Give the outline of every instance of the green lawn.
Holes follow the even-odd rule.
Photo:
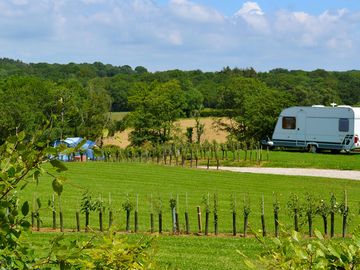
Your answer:
[[[355,170],[360,170],[360,153],[349,153],[351,154],[343,153],[340,154],[322,153],[293,152],[289,151],[288,152],[280,151],[270,151],[270,162],[269,166],[274,167],[301,167],[305,168],[308,167],[326,169],[332,169]]]
[[[306,177],[245,174],[165,166],[157,165],[133,163],[117,163],[89,162],[85,163],[67,163],[69,169],[66,173],[68,180],[65,186],[62,201],[66,228],[75,228],[75,212],[80,209],[81,198],[83,193],[88,189],[96,199],[102,196],[106,204],[110,192],[112,199],[112,207],[116,212],[116,225],[122,230],[125,225],[125,214],[121,207],[126,198],[127,193],[134,202],[137,193],[139,197],[139,207],[140,231],[149,231],[150,199],[152,194],[153,202],[161,198],[164,217],[164,230],[171,231],[171,220],[169,202],[170,197],[179,194],[179,210],[181,222],[185,208],[185,195],[188,194],[188,208],[192,230],[194,233],[196,225],[196,206],[202,205],[203,195],[210,193],[211,198],[214,193],[218,193],[219,201],[219,231],[224,232],[231,232],[231,219],[230,200],[231,194],[236,193],[238,200],[238,206],[239,216],[241,216],[242,202],[244,194],[249,194],[251,202],[250,226],[256,229],[260,228],[259,208],[261,195],[264,194],[265,200],[265,208],[269,224],[271,224],[273,193],[277,193],[282,206],[281,218],[284,225],[291,223],[285,212],[285,205],[291,193],[297,193],[301,198],[307,191],[328,201],[330,192],[335,193],[340,201],[345,188],[349,193],[349,202],[353,212],[358,211],[358,194],[360,194],[360,183],[356,181]],[[43,178],[40,185],[36,188],[32,185],[25,189],[21,196],[30,201],[34,201],[34,196],[41,198],[44,206],[51,197],[51,182],[49,178]],[[50,211],[44,208],[42,212],[44,226],[51,226]],[[92,214],[92,225],[97,227],[96,214]],[[358,217],[353,218],[357,221]]]
[[[143,233],[150,230],[150,203],[151,193],[154,200],[160,197],[162,201],[162,210],[164,217],[164,235],[156,239],[157,253],[157,258],[163,266],[171,261],[181,269],[239,269],[241,261],[235,250],[240,249],[252,257],[261,249],[259,245],[254,238],[245,239],[238,237],[231,237],[232,219],[230,204],[230,196],[235,192],[237,197],[238,223],[238,231],[242,233],[242,202],[244,194],[249,194],[251,202],[250,227],[257,232],[260,228],[260,198],[264,193],[267,231],[273,233],[272,205],[273,201],[273,192],[277,193],[281,204],[280,221],[286,229],[291,229],[292,221],[286,209],[286,203],[291,193],[297,193],[303,200],[305,192],[309,192],[328,201],[330,192],[334,192],[340,202],[344,189],[348,191],[351,216],[349,231],[353,230],[360,220],[358,213],[359,207],[360,182],[347,180],[339,180],[322,178],[245,174],[227,172],[213,171],[139,163],[93,162],[67,163],[69,169],[66,173],[68,180],[65,185],[62,200],[65,227],[69,229],[75,229],[75,213],[80,207],[80,203],[83,192],[87,189],[96,197],[102,196],[106,202],[110,192],[112,199],[112,207],[115,212],[115,225],[118,230],[125,231],[125,212],[120,208],[128,193],[133,200],[139,194],[139,228]],[[212,196],[216,192],[219,197],[219,227],[222,237],[188,236],[169,236],[168,233],[171,229],[171,219],[169,203],[169,197],[179,195],[179,212],[181,229],[184,230],[185,195],[188,194],[188,210],[190,217],[190,226],[192,234],[197,232],[197,219],[196,206],[201,205],[203,210],[202,199],[203,195],[208,193]],[[32,182],[29,187],[20,192],[20,198],[33,201],[35,197],[40,197],[44,205],[41,213],[44,227],[51,227],[51,210],[46,208],[47,201],[52,195],[50,178],[43,177],[38,188]],[[90,224],[94,229],[98,228],[97,213],[92,213]],[[341,218],[336,216],[336,234],[341,232]],[[315,227],[322,229],[320,216],[315,218]],[[213,220],[211,214],[210,231],[213,232]],[[81,225],[84,226],[84,216],[81,215]],[[301,231],[306,232],[306,224],[304,224]],[[157,217],[154,224],[157,230]],[[343,156],[351,159],[355,156]],[[105,215],[106,222],[108,217],[106,210]],[[205,214],[203,212],[203,227]],[[131,226],[133,230],[133,215]]]
[[[270,151],[262,150],[262,161],[260,166],[269,167],[285,167],[290,168],[294,167],[305,168],[336,169],[349,170],[360,170],[360,153],[348,153],[332,154],[328,152],[320,153],[313,153],[294,151]],[[249,160],[250,151],[248,151],[247,158],[244,162],[245,152],[241,150],[240,155],[240,162],[236,161],[234,162],[232,158],[232,154],[229,152],[228,160],[220,160],[220,165],[235,166],[259,166],[259,164],[256,160],[256,151],[253,151],[251,163]]]
[[[242,261],[242,257],[235,250],[240,250],[248,256],[255,259],[257,254],[261,253],[264,249],[255,238],[248,238],[244,239],[239,237],[223,238],[191,236],[152,236],[136,234],[132,234],[126,236],[130,242],[136,241],[144,237],[147,239],[152,237],[152,248],[155,253],[155,260],[161,269],[203,270],[212,269],[225,270],[246,269]],[[38,246],[44,246],[56,235],[53,233],[43,233],[33,232],[30,237],[31,241]],[[83,242],[90,238],[90,234],[80,233],[65,233],[66,239],[76,240]],[[46,254],[47,250],[38,250],[42,255]]]

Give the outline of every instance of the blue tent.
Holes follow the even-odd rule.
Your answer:
[[[95,158],[93,149],[96,145],[94,141],[88,140],[87,139],[84,143],[84,139],[80,137],[74,137],[72,138],[67,138],[64,140],[59,140],[55,141],[53,145],[56,147],[62,144],[66,144],[65,145],[70,148],[73,148],[77,146],[81,143],[83,143],[80,149],[81,149],[81,153],[79,152],[74,153],[74,155],[60,154],[59,154],[58,158],[63,161],[79,160],[84,161],[87,159],[94,160]]]

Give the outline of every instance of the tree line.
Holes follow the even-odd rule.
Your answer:
[[[207,116],[225,116],[231,119],[230,124],[219,121],[218,127],[226,130],[237,140],[259,139],[271,135],[278,115],[283,108],[296,105],[308,105],[319,104],[328,105],[333,102],[340,104],[355,105],[360,104],[360,71],[355,70],[343,72],[326,71],[320,69],[312,71],[274,69],[267,72],[258,72],[251,68],[242,69],[225,67],[221,71],[213,72],[172,70],[159,72],[149,72],[145,67],[115,66],[99,62],[75,64],[24,63],[18,60],[4,58],[0,60],[0,94],[3,111],[0,123],[1,139],[22,129],[32,131],[45,119],[54,119],[58,128],[58,137],[66,135],[101,138],[106,130],[113,131],[130,126],[134,129],[130,139],[134,145],[140,145],[148,141],[156,143],[172,140],[171,130],[173,122],[180,117]],[[125,120],[119,123],[110,122],[107,111],[131,111]]]

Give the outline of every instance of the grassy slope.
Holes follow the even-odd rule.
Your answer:
[[[195,232],[196,225],[196,206],[200,205],[204,194],[218,192],[219,196],[219,230],[223,233],[231,233],[230,193],[236,192],[238,200],[238,229],[242,232],[242,196],[246,193],[250,194],[252,211],[250,215],[250,226],[257,231],[260,227],[259,208],[261,193],[265,195],[268,232],[273,233],[272,206],[272,192],[278,192],[281,204],[281,210],[280,221],[286,227],[291,227],[291,220],[286,213],[285,205],[290,193],[294,192],[301,196],[306,192],[310,192],[319,197],[323,196],[328,200],[330,192],[335,192],[340,200],[344,189],[348,189],[352,217],[349,232],[359,223],[358,208],[358,195],[360,191],[360,183],[355,181],[326,179],[322,178],[280,176],[245,174],[212,171],[134,163],[69,163],[67,175],[69,180],[64,189],[62,200],[64,210],[65,228],[75,228],[75,211],[79,209],[81,195],[85,189],[89,189],[96,197],[101,193],[106,198],[111,191],[114,210],[116,210],[116,226],[121,230],[125,230],[125,214],[120,205],[128,192],[134,199],[134,194],[138,193],[140,199],[139,203],[140,231],[149,231],[149,198],[151,193],[154,197],[161,196],[163,200],[164,224],[164,230],[171,231],[171,220],[168,201],[171,194],[180,194],[180,221],[183,229],[184,220],[183,215],[184,209],[185,193],[188,192],[191,231]],[[195,236],[187,237],[172,237],[167,235],[159,237],[156,241],[158,249],[157,258],[162,265],[173,262],[182,269],[235,269],[239,265],[240,257],[235,253],[235,249],[240,249],[252,257],[261,249],[255,239],[200,237]],[[32,184],[22,192],[21,196],[32,201],[34,190],[42,200],[44,205],[51,196],[51,179],[44,178],[41,185],[35,189]],[[45,226],[51,226],[51,211],[45,208],[41,213]],[[91,224],[95,229],[98,223],[94,212],[91,216]],[[338,215],[336,232],[340,234],[340,219]],[[315,223],[317,227],[321,228],[321,221],[318,216]],[[212,217],[209,231],[213,231]],[[306,232],[305,226],[302,231]],[[82,226],[84,224],[82,215]]]

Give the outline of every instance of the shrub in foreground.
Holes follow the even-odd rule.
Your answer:
[[[258,237],[259,241],[264,245],[266,250],[263,254],[259,255],[259,260],[255,262],[251,260],[239,250],[237,251],[244,257],[244,262],[249,269],[281,269],[285,270],[306,269],[334,269],[353,270],[360,269],[360,226],[355,231],[351,239],[343,240],[325,239],[319,230],[315,230],[315,239],[304,238],[299,232],[293,231],[292,235],[282,239],[271,239],[270,245],[264,238]]]

